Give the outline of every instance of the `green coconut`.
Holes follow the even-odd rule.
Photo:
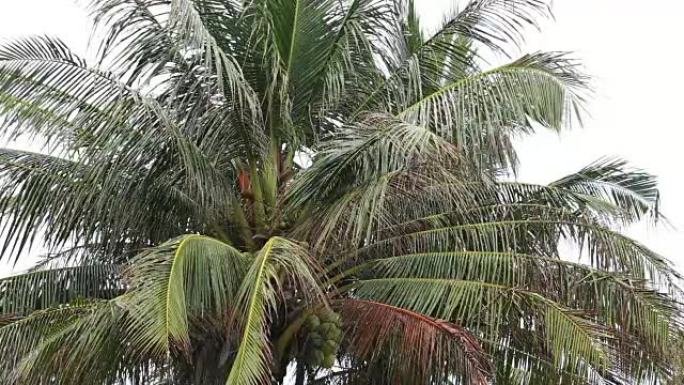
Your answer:
[[[326,310],[318,314],[320,318],[322,323],[330,322],[334,322],[335,320],[335,313],[332,311],[326,309]]]
[[[342,335],[342,331],[340,328],[336,328],[331,330],[326,334],[326,335],[328,339],[334,340],[339,343],[340,339],[341,340]]]
[[[317,328],[321,323],[319,317],[318,317],[315,315],[310,315],[306,320],[306,327],[312,330]]]
[[[318,347],[322,346],[326,339],[321,334],[314,332],[309,334],[308,338],[309,344],[313,347]]]
[[[337,325],[330,323],[326,322],[321,324],[317,330],[322,334],[320,335],[328,336],[333,330],[337,329]]]
[[[322,361],[321,366],[328,369],[333,367],[332,366],[334,365],[336,358],[334,354],[328,354],[330,355],[326,355]]]
[[[337,341],[333,340],[326,340],[321,349],[326,355],[334,354],[337,352],[339,345]]]

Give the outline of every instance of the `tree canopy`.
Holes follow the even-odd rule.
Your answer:
[[[472,0],[449,15],[433,33],[425,33],[412,0],[92,0],[90,4],[98,50],[94,63],[77,56],[60,39],[35,35],[0,45],[0,132],[8,137],[46,143],[40,153],[0,148],[1,257],[6,261],[24,257],[38,243],[50,251],[27,273],[0,279],[0,384],[97,384],[260,385],[285,383],[326,385],[407,384],[661,384],[675,380],[679,366],[675,348],[682,345],[680,276],[667,259],[620,232],[635,222],[659,220],[656,177],[615,158],[603,158],[547,186],[513,181],[518,162],[513,141],[544,128],[560,132],[579,121],[591,92],[589,79],[568,52],[537,52],[515,57],[527,30],[551,15],[544,0]],[[488,65],[491,55],[507,59],[507,65]]]

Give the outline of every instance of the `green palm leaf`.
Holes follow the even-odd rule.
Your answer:
[[[239,346],[227,381],[228,385],[250,385],[266,383],[270,373],[269,362],[271,357],[270,348],[267,344],[268,320],[277,305],[276,301],[286,283],[283,277],[299,287],[305,300],[310,303],[321,300],[322,295],[314,274],[315,268],[306,250],[289,240],[282,238],[272,238],[260,250],[246,274],[239,292],[239,309],[244,311],[243,331]]]
[[[497,325],[511,312],[521,311],[522,315],[531,316],[544,325],[551,350],[559,367],[575,367],[585,362],[600,370],[608,363],[606,347],[602,341],[606,337],[600,326],[562,306],[536,293],[502,285],[473,281],[409,277],[411,278],[380,278],[360,281],[354,285],[354,294],[361,298],[387,303],[396,306],[410,309],[434,317],[462,323],[466,325],[487,325],[490,334],[485,334],[485,338],[491,338],[496,332]],[[533,306],[527,310],[533,312],[529,315],[517,308],[522,300]]]
[[[116,265],[85,265],[34,271],[0,279],[0,313],[6,315],[24,315],[33,311],[70,303],[74,301],[90,299],[108,299],[120,294],[124,288],[120,279],[121,267]]]
[[[211,317],[222,316],[236,297],[239,283],[244,272],[245,260],[240,252],[228,245],[208,237],[197,235],[187,235],[172,240],[137,257],[129,268],[127,273],[130,277],[133,289],[125,295],[123,300],[130,312],[131,319],[125,327],[126,333],[134,348],[142,354],[150,354],[163,357],[174,346],[184,349],[190,348],[190,320],[195,317]]]
[[[540,53],[526,56],[510,64],[460,79],[410,101],[398,110],[398,115],[406,120],[429,127],[442,136],[466,149],[482,149],[486,152],[506,154],[507,159],[514,158],[510,144],[500,137],[521,130],[525,132],[530,130],[530,120],[559,131],[573,117],[577,117],[582,107],[587,80],[573,68],[577,66],[559,53]],[[506,159],[502,158],[500,162],[506,165]]]
[[[64,333],[77,322],[84,315],[90,314],[97,305],[91,303],[82,305],[71,305],[58,308],[36,311],[27,317],[0,327],[0,353],[2,357],[0,376],[1,383],[16,383],[22,372],[19,368],[20,362],[27,357],[36,349],[47,341],[51,335],[60,335]],[[45,368],[47,373],[51,372],[50,368]],[[36,371],[41,369],[36,367]]]

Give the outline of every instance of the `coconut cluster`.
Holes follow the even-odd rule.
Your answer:
[[[305,350],[305,358],[308,365],[313,366],[327,368],[331,368],[334,364],[339,347],[342,335],[342,325],[340,316],[330,309],[324,308],[311,315],[306,319],[305,324],[307,335]]]

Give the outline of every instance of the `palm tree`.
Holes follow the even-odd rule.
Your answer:
[[[335,384],[506,384],[663,383],[673,375],[671,348],[680,336],[679,277],[667,260],[619,232],[630,223],[659,218],[656,179],[618,159],[604,159],[546,186],[510,181],[517,164],[513,140],[541,128],[561,130],[578,118],[588,91],[588,79],[565,53],[530,53],[501,66],[487,66],[483,57],[504,57],[523,43],[523,31],[550,14],[542,0],[473,0],[429,35],[424,33],[411,0],[94,0],[90,5],[100,46],[92,66],[55,38],[32,37],[5,43],[0,49],[0,111],[4,135],[46,144],[39,153],[0,149],[3,257],[15,261],[39,243],[51,251],[29,272],[0,280],[0,384],[9,384]]]

